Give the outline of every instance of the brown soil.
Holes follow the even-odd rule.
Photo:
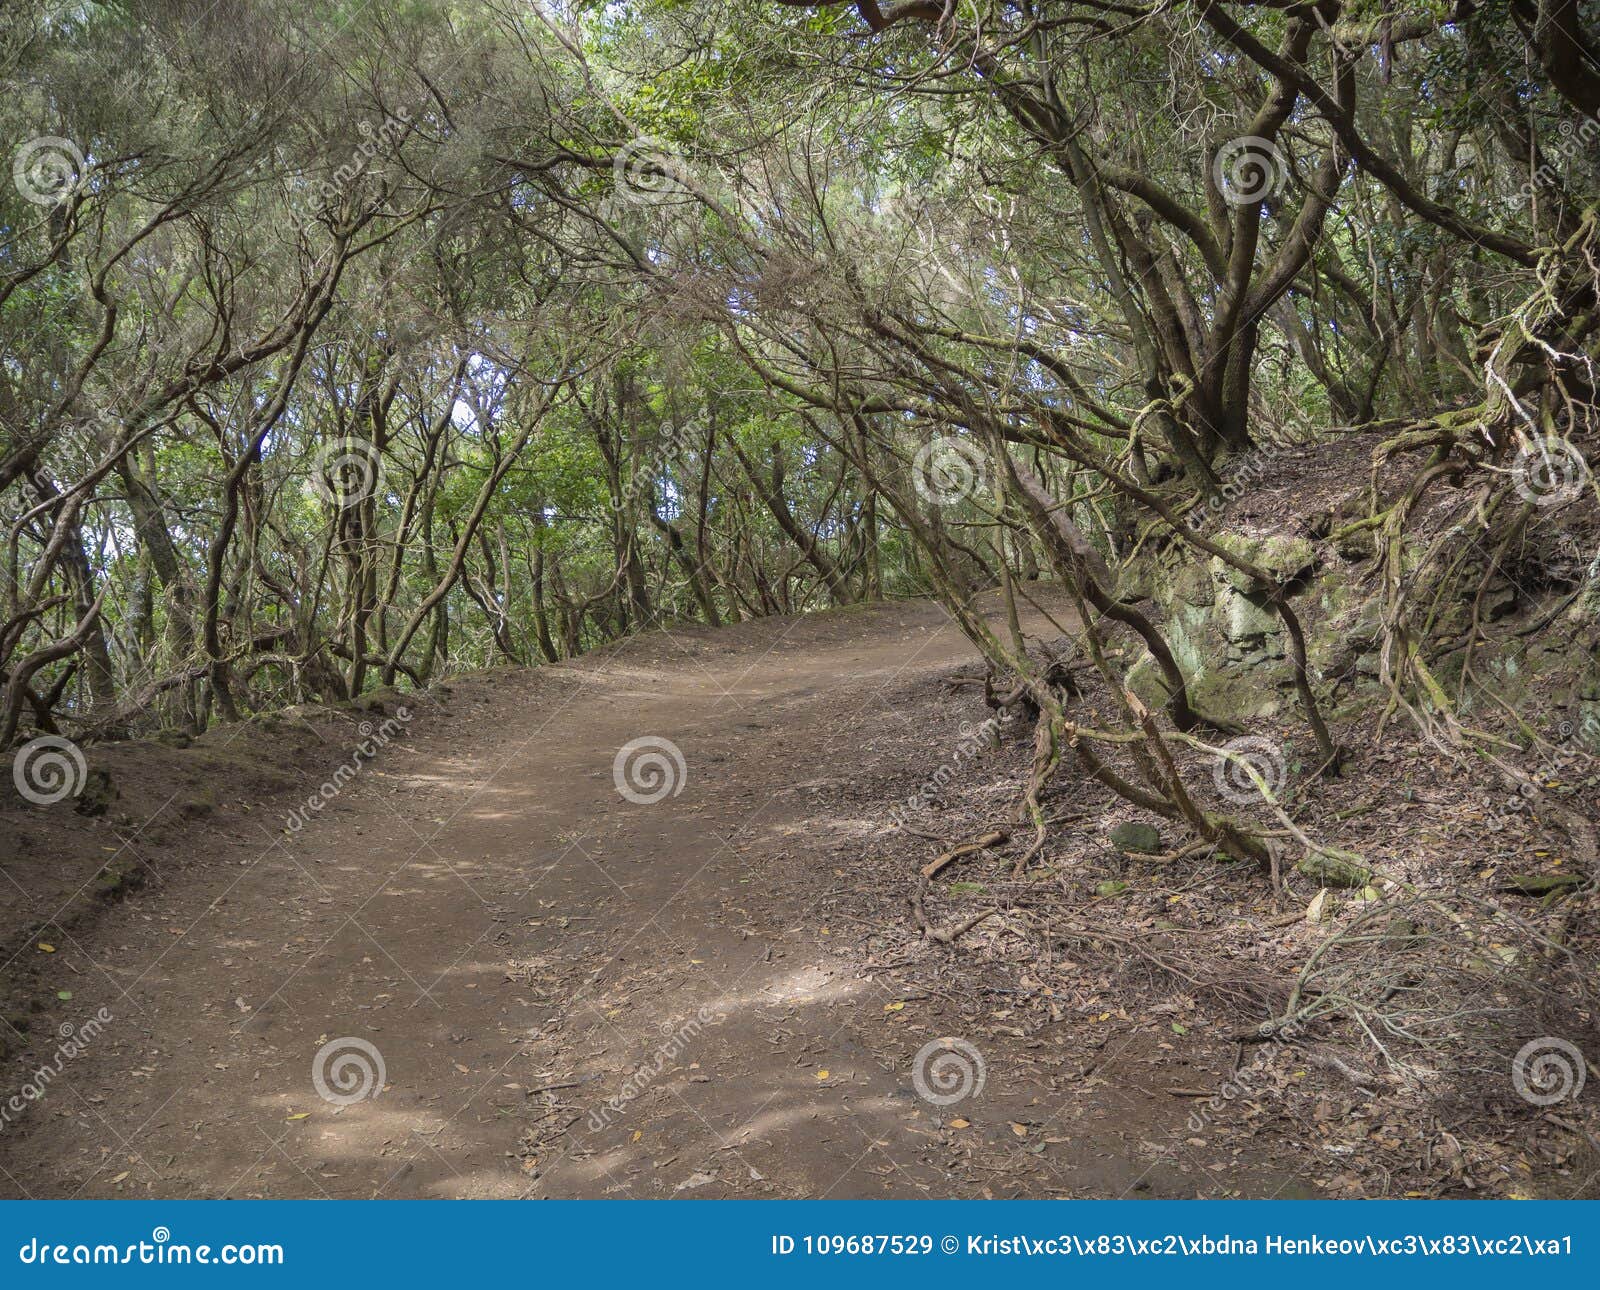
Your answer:
[[[950,682],[977,671],[975,652],[936,606],[906,603],[709,630],[657,632],[567,666],[469,676],[423,696],[380,696],[376,712],[306,712],[213,734],[189,749],[140,744],[90,750],[122,796],[96,819],[62,805],[0,812],[5,872],[27,899],[11,910],[7,1094],[53,1057],[60,1027],[113,1017],[0,1132],[0,1193],[42,1196],[238,1197],[903,1196],[1253,1196],[1461,1191],[1459,1162],[1431,1155],[1453,1126],[1409,1123],[1395,1104],[1289,1054],[1236,1097],[1208,1103],[1243,1057],[1226,1033],[1267,1014],[1241,1015],[1145,959],[1042,954],[999,917],[944,947],[920,938],[905,903],[917,865],[1010,812],[1030,740],[1022,730],[976,760],[953,753],[988,714],[977,688]],[[1265,911],[1260,877],[1233,863],[1139,875],[1105,853],[1108,798],[1073,775],[1058,785],[1050,811],[1077,816],[1031,881],[1092,905],[1096,880],[1126,877],[1131,935],[1146,940],[1207,898]],[[688,769],[679,793],[647,805],[624,800],[612,777],[619,748],[646,735],[676,744]],[[957,861],[927,903],[936,924],[1011,902],[1009,855]],[[377,1095],[338,1105],[318,1095],[312,1069],[324,1044],[359,1038],[380,1053],[386,1079]],[[981,1092],[942,1106],[919,1092],[916,1055],[939,1039],[964,1040],[984,1070]],[[415,709],[406,730],[297,831],[283,821],[349,758],[362,730],[395,716],[397,702]],[[917,835],[889,829],[890,809],[954,763]],[[1238,953],[1240,974],[1279,974],[1272,945]],[[1531,1171],[1570,1193],[1577,1166],[1553,1157]],[[108,863],[144,886],[120,904],[98,873]],[[1286,963],[1300,928],[1271,933]],[[1231,919],[1210,905],[1185,932]],[[1397,1175],[1385,1147],[1417,1158]]]

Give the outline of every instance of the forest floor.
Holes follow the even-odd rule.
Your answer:
[[[1399,1183],[1359,1142],[1413,1142],[1368,1088],[1274,1098],[1280,1085],[1323,1077],[1294,1058],[1243,1097],[1216,1097],[1242,1060],[1226,1019],[1156,971],[1107,974],[1092,959],[1008,962],[1004,919],[940,946],[918,936],[905,897],[939,843],[889,828],[891,807],[929,780],[1003,814],[1014,799],[1026,734],[989,760],[966,751],[984,718],[975,651],[936,605],[906,602],[728,627],[660,630],[563,666],[475,674],[361,713],[306,712],[208,735],[194,745],[91,748],[91,765],[110,767],[113,807],[90,817],[63,805],[0,810],[8,882],[6,1094],[46,1066],[44,1096],[6,1103],[0,1133],[0,1194],[85,1197],[1180,1196],[1461,1193],[1460,1177],[1417,1147],[1414,1179]],[[661,801],[628,801],[614,776],[618,749],[643,736],[672,742],[684,759]],[[337,774],[364,732],[387,745],[351,776]],[[285,827],[290,810],[348,778],[301,827]],[[1097,820],[1071,834],[1104,851]],[[1434,1121],[1416,1139],[1456,1141]],[[975,831],[946,820],[951,842]],[[136,880],[106,885],[107,866]]]

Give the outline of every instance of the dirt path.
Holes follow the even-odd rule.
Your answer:
[[[1184,1102],[1142,1088],[1135,1058],[1045,1061],[1038,1040],[986,1041],[985,1092],[950,1109],[917,1095],[913,1057],[947,1020],[933,1003],[908,1002],[872,960],[870,928],[818,925],[816,902],[883,821],[880,805],[818,831],[814,795],[902,761],[917,687],[975,655],[937,608],[907,605],[711,632],[660,634],[574,665],[469,679],[419,706],[409,735],[356,775],[305,828],[247,847],[111,910],[70,954],[80,987],[53,1022],[113,1015],[20,1121],[0,1136],[1,1188],[30,1195],[433,1197],[736,1195],[833,1196],[1023,1194],[1218,1194],[1232,1187],[1269,1195],[1288,1179],[1239,1166],[1239,1182],[1183,1155]],[[685,768],[665,765],[674,791],[653,802],[627,801],[613,776],[619,748],[641,738],[671,741]],[[381,1057],[382,1091],[341,1104],[320,1096],[313,1079],[367,1078]],[[974,1141],[1021,1161],[986,1173]],[[644,794],[660,785],[636,766]]]

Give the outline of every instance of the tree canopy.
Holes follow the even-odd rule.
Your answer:
[[[1281,578],[1213,540],[1205,521],[1232,473],[1282,444],[1374,433],[1374,459],[1407,472],[1353,522],[1385,601],[1384,677],[1401,703],[1449,711],[1428,662],[1442,642],[1399,551],[1429,490],[1455,489],[1472,504],[1425,558],[1453,578],[1479,577],[1464,555],[1500,551],[1541,512],[1527,491],[1566,487],[1594,439],[1600,77],[1594,4],[1571,0],[1123,3],[1118,0],[803,0],[212,5],[208,3],[14,4],[1,112],[15,180],[0,193],[0,494],[7,534],[0,743],[36,727],[90,737],[208,722],[504,661],[554,661],[661,621],[725,621],[898,594],[938,594],[1045,724],[1044,765],[1065,748],[1059,677],[969,608],[974,590],[1045,574],[1072,589],[1087,633],[1133,631],[1166,677],[1165,721],[1180,732],[1228,724],[1196,708],[1158,623],[1117,590],[1113,568],[1151,544],[1224,560],[1258,585],[1294,642],[1302,634]],[[1098,773],[1169,814],[1194,811],[1159,763],[1161,733],[1132,698],[1117,698],[1126,732],[1151,739],[1137,785],[1089,756]],[[1298,697],[1327,763],[1338,761],[1299,649]],[[1121,697],[1119,665],[1091,640],[1089,655]]]

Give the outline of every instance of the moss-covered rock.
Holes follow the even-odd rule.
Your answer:
[[[1582,875],[1574,873],[1564,874],[1516,874],[1503,877],[1498,884],[1501,890],[1517,892],[1526,895],[1544,895],[1554,891],[1581,886],[1584,880]]]
[[[1600,701],[1594,702],[1580,701],[1578,705],[1578,720],[1575,724],[1577,740],[1590,751],[1600,753]]]
[[[1173,569],[1163,589],[1168,602],[1174,605],[1185,605],[1204,609],[1210,606],[1214,596],[1210,574],[1205,562],[1197,558],[1184,560]]]
[[[1170,699],[1170,690],[1160,669],[1147,651],[1124,675],[1125,685],[1151,710],[1160,710]]]
[[[1309,539],[1297,536],[1273,535],[1258,537],[1234,533],[1223,533],[1212,538],[1214,544],[1243,560],[1261,569],[1280,582],[1292,582],[1302,578],[1313,570],[1317,561],[1316,548]],[[1263,591],[1250,576],[1228,564],[1218,556],[1212,560],[1213,573],[1240,591]]]
[[[1159,831],[1152,825],[1143,822],[1129,821],[1118,825],[1110,831],[1110,842],[1121,851],[1126,853],[1147,854],[1155,854],[1161,850],[1161,840]]]
[[[1213,669],[1190,683],[1189,690],[1191,702],[1199,710],[1213,717],[1242,723],[1254,718],[1268,718],[1280,712],[1287,700],[1283,689],[1292,679],[1287,664],[1278,663],[1269,668],[1258,666]]]
[[[1321,883],[1326,887],[1365,888],[1371,884],[1374,873],[1359,854],[1334,848],[1321,848],[1306,855],[1296,865],[1297,871]]]
[[[1229,642],[1236,646],[1277,636],[1282,630],[1279,616],[1265,596],[1243,592],[1232,586],[1223,588],[1219,601],[1223,616],[1222,622],[1223,630]]]

